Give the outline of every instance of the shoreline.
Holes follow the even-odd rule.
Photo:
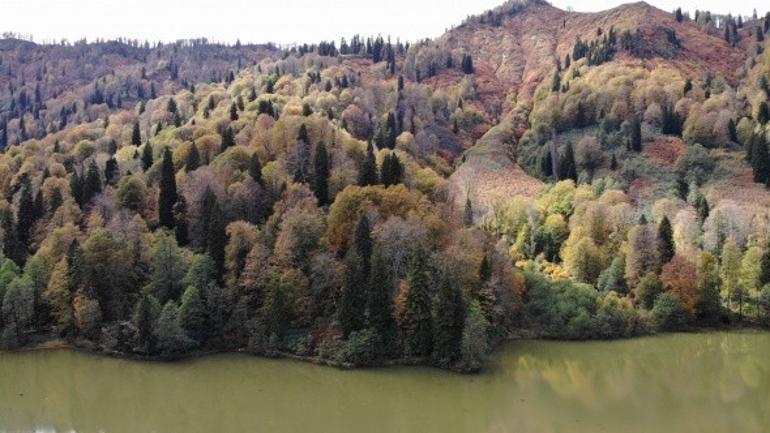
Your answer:
[[[486,368],[486,362],[476,369],[465,369],[454,367],[442,367],[431,364],[427,358],[403,358],[383,360],[367,365],[359,365],[313,356],[307,356],[278,351],[262,353],[242,349],[228,350],[196,350],[170,356],[156,355],[147,355],[107,350],[89,347],[85,345],[58,339],[53,339],[13,349],[0,349],[0,355],[63,350],[69,350],[96,356],[142,362],[152,362],[173,364],[177,362],[192,361],[218,355],[236,354],[268,359],[285,359],[344,370],[398,367],[424,367],[442,370],[459,374],[478,374]],[[676,333],[690,333],[697,334],[719,332],[742,332],[747,331],[770,332],[769,328],[753,323],[743,323],[714,327],[700,326],[669,332],[652,333],[621,338],[599,339],[585,339],[581,340],[550,337],[527,330],[513,334],[499,341],[487,356],[492,355],[499,347],[508,342],[527,341],[586,342],[627,340]]]

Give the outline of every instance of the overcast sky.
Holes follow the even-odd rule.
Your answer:
[[[225,0],[0,0],[0,30],[32,35],[35,41],[110,38],[121,36],[141,39],[169,41],[185,38],[206,37],[212,40],[232,42],[238,39],[244,42],[276,42],[282,44],[328,40],[338,40],[341,36],[382,34],[409,40],[438,36],[446,29],[461,22],[468,14],[475,14],[501,4],[503,0]],[[770,6],[766,0],[647,0],[652,4],[668,12],[678,6],[694,11],[696,7],[717,13],[750,14],[755,7],[762,15]],[[553,5],[562,8],[572,7],[576,11],[596,11],[612,7],[625,2],[618,0],[554,0]]]

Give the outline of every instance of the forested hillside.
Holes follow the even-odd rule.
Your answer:
[[[204,40],[152,45],[133,41],[40,45],[16,39],[0,39],[0,228],[3,254],[0,260],[0,347],[13,348],[56,341],[111,353],[170,358],[190,353],[239,350],[268,355],[295,355],[347,366],[409,361],[465,370],[478,370],[486,353],[500,340],[521,335],[550,338],[617,338],[688,327],[770,323],[769,139],[770,51],[766,51],[770,18],[669,13],[639,2],[596,14],[566,12],[533,0],[509,3],[463,23],[440,38],[410,44],[378,36],[281,48],[271,46],[211,44]]]

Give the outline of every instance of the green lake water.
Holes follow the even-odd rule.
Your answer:
[[[237,355],[225,355],[175,363],[138,362],[101,357],[65,350],[0,355],[0,432],[159,433],[173,432],[366,433],[452,433],[649,432],[653,433],[770,432],[770,333],[741,332],[733,333],[675,334],[621,341],[590,342],[516,341],[496,350],[482,374],[466,376],[428,368],[394,368],[345,371],[298,362]]]

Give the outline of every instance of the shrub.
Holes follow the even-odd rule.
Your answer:
[[[671,331],[683,328],[686,322],[687,316],[687,311],[684,305],[677,295],[667,292],[660,295],[656,300],[653,308],[651,314],[657,328],[662,331]]]

